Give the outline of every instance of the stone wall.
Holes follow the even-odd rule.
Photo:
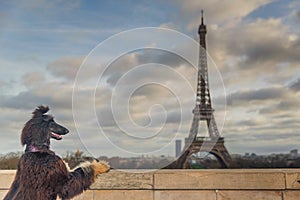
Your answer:
[[[300,200],[300,183],[296,180],[300,180],[300,169],[268,169],[250,170],[162,170],[149,172],[133,170],[129,172],[125,172],[113,170],[106,174],[99,176],[96,182],[92,185],[91,189],[73,199],[78,200],[84,199],[91,200],[93,199],[98,200],[171,200],[175,199],[186,200]],[[0,199],[5,195],[14,177],[15,171],[4,170],[0,172]]]

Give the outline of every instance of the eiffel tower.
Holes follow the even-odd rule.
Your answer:
[[[188,138],[185,138],[185,144],[184,151],[178,159],[166,167],[164,168],[171,169],[175,169],[190,168],[188,161],[192,154],[200,152],[208,152],[212,154],[216,157],[222,168],[229,168],[231,158],[224,144],[224,138],[220,137],[216,122],[214,117],[210,94],[208,76],[207,58],[206,49],[206,34],[207,32],[203,17],[203,9],[202,12],[201,23],[198,30],[200,41],[198,72],[197,90],[196,99],[196,104],[193,110],[193,119],[192,124]],[[206,121],[208,132],[209,137],[197,137],[200,120],[201,121]]]

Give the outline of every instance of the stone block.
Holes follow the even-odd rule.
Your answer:
[[[94,195],[92,190],[88,190],[79,195],[73,198],[72,200],[93,200],[93,197]]]
[[[283,172],[277,172],[262,170],[246,170],[248,171],[240,170],[174,170],[176,171],[168,170],[162,170],[154,173],[154,189],[238,189],[285,189],[285,176]]]
[[[280,191],[263,191],[265,190],[260,191],[238,190],[221,190],[217,191],[217,200],[282,200],[282,192]]]
[[[153,192],[150,190],[96,190],[98,191],[94,191],[94,200],[153,200]]]
[[[133,173],[119,171],[115,170],[113,170],[109,172],[108,173],[99,175],[97,179],[93,185],[92,184],[91,189],[127,189],[152,189],[153,187],[153,174],[149,173],[139,173],[135,171],[131,172]]]
[[[7,190],[0,190],[0,199],[3,199],[7,193],[9,191]]]
[[[13,181],[14,180],[16,171],[14,170],[0,170],[0,188],[3,189],[9,189],[11,185],[11,184]]]
[[[300,198],[300,192],[298,189],[297,191],[291,190],[286,190],[288,191],[284,191],[284,196],[283,194],[284,198],[282,199],[287,200],[299,200]]]
[[[288,172],[286,172],[286,188],[289,189],[300,189],[300,183],[297,181],[300,181],[300,172],[290,171]],[[300,200],[300,197],[299,198]]]
[[[191,190],[187,191],[188,190],[178,191],[167,190],[165,191],[155,191],[154,198],[156,200],[177,200],[175,199],[182,200],[216,200],[216,192],[213,190],[206,191],[202,190],[195,191]]]

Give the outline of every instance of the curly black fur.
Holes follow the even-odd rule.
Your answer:
[[[24,127],[21,136],[21,143],[26,146],[25,152],[19,160],[18,167],[14,182],[13,182],[9,191],[4,200],[29,200],[33,199],[38,200],[55,200],[58,196],[64,199],[69,199],[81,193],[89,187],[94,181],[95,175],[95,171],[92,164],[85,165],[84,167],[79,167],[70,173],[62,159],[49,149],[50,143],[50,138],[59,139],[70,131],[56,123],[51,115],[46,115],[49,109],[47,106],[39,106],[34,110],[32,119],[27,122]]]

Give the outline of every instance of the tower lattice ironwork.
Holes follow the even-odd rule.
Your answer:
[[[199,52],[198,75],[197,79],[197,83],[196,104],[193,110],[193,119],[191,127],[188,138],[185,138],[185,144],[184,151],[179,158],[168,166],[165,168],[174,168],[178,169],[183,168],[190,168],[189,160],[191,155],[200,152],[208,152],[212,154],[216,157],[220,164],[224,168],[228,168],[231,162],[231,158],[224,144],[224,138],[220,136],[214,116],[214,110],[212,107],[210,92],[209,88],[208,69],[207,63],[206,42],[206,34],[207,32],[203,17],[203,9],[202,12],[201,23],[198,30],[200,47]],[[208,132],[208,137],[201,137],[197,136],[199,127],[200,121],[206,121]]]

